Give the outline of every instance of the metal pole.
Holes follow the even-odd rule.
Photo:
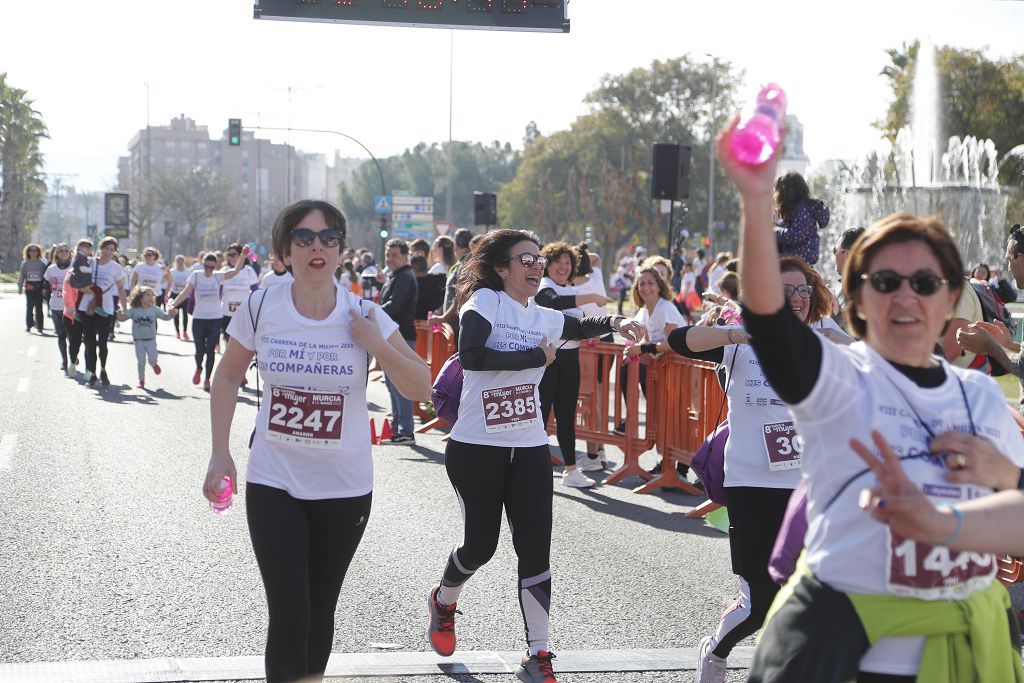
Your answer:
[[[714,228],[715,216],[715,147],[714,143],[716,127],[717,67],[717,58],[713,57],[712,70],[711,111],[711,119],[708,150],[709,156],[708,225],[708,237],[712,245],[709,250],[714,249],[714,242],[712,236]]]
[[[453,142],[452,138],[453,124],[453,62],[454,40],[454,30],[450,30],[449,78],[449,136],[447,154],[447,173],[445,207],[445,221],[452,222],[453,204],[452,174],[453,168]]]
[[[668,241],[666,257],[671,261],[674,226],[674,208],[675,200],[670,200],[670,205],[668,231]]]

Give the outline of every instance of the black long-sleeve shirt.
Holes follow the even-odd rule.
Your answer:
[[[411,341],[416,339],[414,320],[418,289],[417,280],[410,266],[406,265],[391,273],[383,286],[379,300],[380,306],[399,326],[399,331],[404,339]]]

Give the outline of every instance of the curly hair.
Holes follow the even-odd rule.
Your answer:
[[[570,272],[567,281],[570,285],[575,277],[579,261],[579,256],[575,247],[563,241],[557,241],[546,244],[541,250],[541,255],[547,259],[547,263],[544,270],[544,276],[549,277],[549,269],[553,263],[564,255],[568,253],[570,261]]]
[[[630,297],[633,304],[638,308],[644,307],[644,303],[639,293],[639,286],[642,275],[649,274],[653,276],[658,286],[660,298],[670,300],[674,299],[674,293],[672,287],[662,276],[658,269],[653,265],[643,265],[636,271],[636,275],[631,288]]]
[[[36,243],[29,243],[24,246],[22,255],[24,261],[30,260],[29,252],[34,249],[37,253],[37,258],[42,258],[44,254],[41,245]]]

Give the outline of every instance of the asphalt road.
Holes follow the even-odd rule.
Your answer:
[[[199,492],[209,452],[208,395],[191,384],[192,344],[175,340],[171,324],[161,322],[158,339],[163,375],[147,377],[147,390],[136,390],[135,359],[126,325],[111,345],[108,369],[113,386],[93,389],[60,373],[55,336],[25,333],[23,300],[9,291],[0,295],[0,466],[0,663],[261,655],[264,643],[267,610],[245,523],[243,494],[229,516],[215,518]],[[683,518],[700,499],[673,492],[642,497],[631,492],[636,480],[587,491],[567,488],[555,479],[551,649],[586,650],[695,647],[734,597],[736,582],[729,570],[727,537],[700,522]],[[372,652],[375,644],[390,644],[402,651],[425,651],[426,593],[439,580],[447,555],[462,537],[457,500],[445,474],[441,433],[420,436],[415,447],[374,447],[375,491],[370,523],[342,591],[336,622],[334,652]],[[459,648],[467,650],[518,650],[525,645],[516,591],[515,558],[506,529],[494,560],[476,574],[460,599]],[[241,473],[248,459],[245,444],[256,413],[255,391],[248,389],[239,397],[231,443]],[[660,673],[563,674],[559,681],[693,681],[692,670]],[[380,419],[388,402],[383,383],[372,384],[370,414]],[[510,675],[416,677],[416,681],[509,681]],[[733,671],[729,680],[744,680],[744,671]]]

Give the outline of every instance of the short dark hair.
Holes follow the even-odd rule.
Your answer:
[[[389,250],[393,248],[398,248],[401,254],[407,256],[409,252],[409,245],[403,238],[392,238],[386,242],[385,249]]]
[[[838,248],[842,250],[850,250],[855,242],[866,230],[862,225],[854,228],[850,228],[846,230],[841,234]]]
[[[429,252],[431,247],[430,243],[426,240],[422,238],[418,238],[409,243],[409,249],[412,251],[418,251]]]
[[[570,270],[568,280],[569,284],[573,281],[579,261],[577,253],[573,246],[563,241],[557,241],[546,244],[541,250],[541,255],[547,259],[547,264],[544,269],[544,275],[550,277],[548,270],[555,260],[560,259],[563,255],[568,254],[570,261]]]
[[[428,272],[428,269],[426,257],[420,255],[416,255],[410,260],[410,264],[413,271],[418,274],[424,274]]]
[[[468,228],[458,228],[453,235],[454,242],[456,246],[462,249],[468,249],[472,238],[473,234]]]
[[[1024,252],[1024,233],[1020,224],[1015,224],[1010,227],[1009,238],[1011,242],[1010,251],[1012,257],[1016,258]]]
[[[292,203],[282,209],[275,220],[272,230],[272,244],[275,256],[280,259],[290,255],[291,239],[290,234],[298,224],[310,213],[315,210],[320,211],[323,216],[328,227],[339,231],[342,238],[339,244],[339,253],[344,249],[347,232],[345,217],[339,209],[327,201],[306,199]]]

